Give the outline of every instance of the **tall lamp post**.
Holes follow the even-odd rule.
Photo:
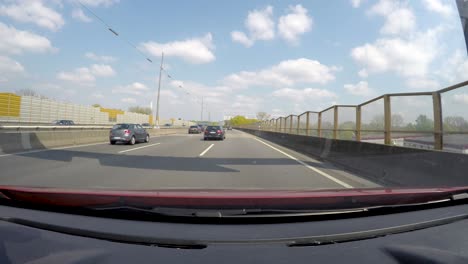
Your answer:
[[[161,80],[162,76],[163,63],[164,57],[164,52],[162,52],[161,61],[159,76],[158,89],[157,96],[156,111],[155,115],[156,119],[156,125],[159,126],[159,122],[160,120],[159,115],[160,97]]]

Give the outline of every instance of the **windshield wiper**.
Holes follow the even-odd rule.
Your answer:
[[[190,208],[153,207],[143,207],[122,205],[114,206],[104,206],[88,207],[84,208],[96,212],[134,213],[154,216],[171,217],[209,218],[264,218],[287,217],[297,217],[320,216],[350,214],[371,212],[380,210],[389,211],[393,209],[397,210],[402,209],[416,209],[425,206],[449,204],[456,201],[468,199],[468,193],[458,193],[451,196],[445,199],[427,201],[419,203],[400,204],[390,205],[373,206],[350,208],[342,208],[325,210],[321,209],[316,210],[312,209],[273,209],[251,208],[229,209],[212,209]]]
[[[382,209],[398,209],[404,207],[412,207],[422,205],[427,205],[433,203],[425,203],[423,204],[403,205],[368,207],[348,209],[326,210],[293,210],[271,209],[229,209],[217,210],[195,209],[173,208],[142,208],[130,206],[100,207],[86,208],[95,212],[118,213],[142,214],[151,216],[172,217],[205,218],[267,218],[290,217],[330,216],[347,214],[364,213]]]

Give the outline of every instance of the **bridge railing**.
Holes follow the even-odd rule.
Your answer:
[[[285,117],[280,117],[241,127],[276,132],[336,139],[361,141],[391,145],[395,145],[420,148],[468,153],[468,80],[440,90],[427,92],[398,93],[386,94],[377,97],[357,105],[337,105],[331,106],[321,111],[307,111],[298,115],[289,115]]]

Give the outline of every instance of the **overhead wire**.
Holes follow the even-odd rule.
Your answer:
[[[154,62],[133,43],[129,40],[120,34],[115,30],[99,16],[79,0],[76,0],[77,3],[93,16],[104,25],[107,29],[109,31],[114,35],[117,37],[121,38],[124,42],[133,48],[149,62],[152,63]],[[201,102],[197,96],[189,92],[183,85],[178,85],[178,88],[180,88],[184,90],[187,95],[192,95],[194,98],[196,102],[201,103]],[[173,80],[175,80],[162,65],[161,70],[165,72],[165,75],[169,78]]]

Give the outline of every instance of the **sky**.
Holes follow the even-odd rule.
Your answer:
[[[274,117],[324,109],[335,104],[358,104],[384,93],[433,91],[468,79],[468,58],[455,0],[421,0],[401,1],[397,0],[275,1],[192,1],[68,0],[0,0],[0,92],[12,92],[22,89],[32,89],[41,94],[57,100],[86,105],[98,103],[105,107],[125,109],[131,106],[155,106],[161,56],[164,51],[160,101],[160,114],[162,118],[200,119],[202,96],[204,103],[204,117],[219,120],[226,115],[254,115],[259,111],[267,112]],[[449,93],[442,98],[448,112],[459,113],[468,106],[468,88]],[[413,109],[431,107],[431,101],[426,98],[408,98],[399,101],[393,110],[405,116],[414,114]]]

